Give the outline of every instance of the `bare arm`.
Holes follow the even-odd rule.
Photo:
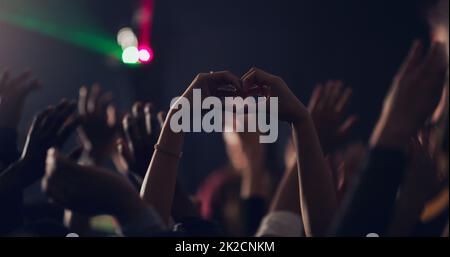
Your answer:
[[[288,211],[301,216],[300,201],[299,186],[298,171],[297,165],[295,165],[287,170],[286,170],[285,174],[278,187],[274,197],[270,208],[270,212],[281,211]]]
[[[183,131],[175,132],[171,129],[170,121],[173,116],[178,110],[179,102],[176,102],[168,113],[167,118],[164,124],[155,150],[144,180],[141,190],[141,196],[147,203],[152,205],[166,224],[169,220],[175,191],[178,168],[184,141],[184,135]],[[221,86],[232,85],[236,87],[240,87],[239,79],[228,72],[218,72],[209,74],[201,74],[197,76],[182,96],[182,100],[187,100],[188,103],[192,103],[194,89],[201,89],[203,97],[217,95]]]
[[[280,119],[292,124],[295,145],[297,150],[298,170],[302,214],[305,230],[307,236],[325,235],[334,214],[337,203],[331,172],[327,167],[313,122],[306,108],[289,89],[282,79],[255,68],[252,68],[243,78],[243,84],[244,90],[256,88],[262,91],[261,93],[269,97],[279,97],[279,103],[278,109]]]
[[[309,117],[302,122],[293,124],[293,134],[298,156],[298,173],[300,189],[300,193],[302,216],[305,228],[305,232],[307,236],[324,236],[329,228],[337,207],[337,199],[331,172],[327,166],[320,145],[319,139],[315,131],[313,122]]]
[[[175,133],[170,129],[170,119],[175,111],[171,110],[168,114],[157,144],[161,150],[155,150],[141,189],[141,196],[147,203],[151,204],[160,215],[164,222],[168,223],[170,217],[173,198],[175,190],[177,174],[180,159],[176,157],[176,154],[180,154],[182,151],[184,140],[184,132]]]

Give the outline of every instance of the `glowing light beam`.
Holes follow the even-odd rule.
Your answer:
[[[67,26],[61,22],[51,22],[44,20],[18,14],[7,13],[1,10],[0,11],[0,21],[50,37],[83,48],[93,51],[100,54],[110,56],[120,60],[122,51],[115,41],[108,37],[102,36],[97,33],[90,33],[84,30]]]

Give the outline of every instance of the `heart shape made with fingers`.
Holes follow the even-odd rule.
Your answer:
[[[250,97],[269,97],[270,95],[270,87],[269,87],[265,85],[254,84],[250,86],[246,87],[244,87],[244,81],[240,80],[239,83],[240,81],[239,87],[234,86],[236,85],[231,84],[227,84],[223,86],[218,87],[212,94],[218,97],[241,97],[245,99],[245,98]]]

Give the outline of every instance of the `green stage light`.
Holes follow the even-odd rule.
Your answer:
[[[123,63],[128,64],[138,64],[140,56],[138,48],[137,48],[133,46],[125,48],[122,54],[122,59]]]

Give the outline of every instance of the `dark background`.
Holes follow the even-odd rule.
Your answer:
[[[366,139],[379,111],[386,90],[414,38],[427,36],[419,1],[403,0],[390,1],[386,0],[300,0],[296,1],[278,0],[156,0],[155,18],[152,36],[156,57],[153,63],[141,68],[130,68],[113,61],[109,57],[30,31],[0,20],[0,69],[6,66],[18,70],[31,67],[45,84],[44,90],[33,95],[28,101],[20,131],[22,143],[32,115],[45,106],[57,102],[61,97],[76,98],[79,85],[100,82],[104,88],[114,91],[117,105],[124,111],[135,100],[153,100],[160,109],[167,109],[171,99],[181,93],[198,72],[229,70],[239,75],[256,66],[283,77],[299,98],[306,103],[315,83],[332,79],[341,79],[354,88],[354,94],[351,109],[361,117],[354,137]],[[90,25],[110,36],[111,40],[115,40],[117,31],[124,26],[132,26],[132,15],[140,1],[102,1],[82,0],[72,1],[50,0],[0,0],[0,10],[23,11],[31,15],[45,11],[43,16],[52,20],[70,20],[71,24],[83,26]],[[188,188],[192,191],[208,172],[226,163],[221,134],[188,134],[181,173]]]

